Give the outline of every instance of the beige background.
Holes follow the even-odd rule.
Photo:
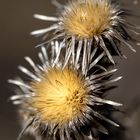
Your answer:
[[[16,111],[15,107],[9,101],[8,103],[8,99],[13,93],[13,88],[7,83],[7,79],[15,76],[18,74],[20,74],[17,69],[17,65],[20,64],[26,65],[25,60],[24,62],[23,57],[28,55],[32,57],[36,57],[36,54],[38,50],[33,47],[40,42],[40,39],[37,39],[29,35],[32,30],[47,26],[49,24],[33,19],[32,14],[36,13],[48,15],[55,15],[55,7],[51,6],[51,1],[47,0],[0,0],[0,140],[15,140],[20,130],[17,120]],[[126,125],[130,128],[128,133],[126,134],[127,136],[126,140],[140,140],[140,111],[139,107],[140,99],[140,47],[136,47],[137,53],[135,54],[125,47],[123,50],[125,51],[128,58],[127,60],[121,60],[117,58],[118,63],[117,68],[119,69],[115,76],[123,75],[123,79],[118,83],[119,87],[116,89],[108,93],[108,98],[110,98],[120,102],[124,104],[124,107],[121,109],[127,109],[126,115],[120,114],[115,115],[115,119],[116,118]],[[138,16],[130,20],[131,22],[140,25],[140,0],[136,6],[133,0],[121,0],[122,6],[132,11],[132,13]],[[140,36],[138,39],[140,40]]]

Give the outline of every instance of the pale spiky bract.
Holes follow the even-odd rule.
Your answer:
[[[129,42],[133,41],[132,37],[130,36],[127,31],[130,31],[132,33],[138,34],[137,32],[133,30],[133,26],[127,22],[124,18],[126,13],[122,10],[119,7],[119,6],[112,3],[111,0],[70,0],[66,5],[62,5],[55,1],[55,3],[59,9],[60,10],[59,17],[51,17],[35,14],[34,17],[41,20],[47,21],[51,21],[55,22],[54,24],[47,28],[35,31],[34,31],[30,34],[40,36],[45,35],[49,35],[49,33],[53,33],[53,35],[54,35],[52,39],[62,40],[67,48],[71,48],[67,52],[69,57],[73,51],[79,51],[79,53],[82,49],[78,47],[77,43],[78,44],[82,44],[82,48],[85,50],[84,54],[89,54],[93,49],[94,48],[98,47],[105,52],[109,59],[113,64],[115,63],[112,57],[113,54],[112,51],[116,53],[117,55],[126,57],[122,54],[120,50],[120,45],[123,44],[127,46],[133,51],[135,52],[135,51]],[[88,57],[86,56],[82,58],[88,63]],[[46,42],[42,43],[45,44]]]
[[[37,137],[37,134],[41,139],[54,140],[92,140],[97,137],[95,131],[100,131],[107,134],[108,132],[103,125],[99,123],[99,119],[115,126],[120,126],[103,115],[102,106],[107,105],[111,107],[121,106],[121,104],[108,100],[102,98],[102,89],[106,89],[107,85],[119,80],[121,77],[110,79],[109,76],[113,74],[117,70],[115,69],[108,71],[102,71],[98,72],[94,69],[97,63],[103,56],[98,57],[93,61],[89,67],[92,68],[92,71],[88,70],[85,75],[82,70],[82,66],[81,66],[78,61],[77,65],[73,64],[72,57],[66,63],[62,55],[57,56],[58,52],[54,48],[59,48],[61,44],[57,41],[51,45],[53,52],[49,55],[44,47],[42,47],[42,51],[39,55],[39,58],[43,64],[39,65],[35,64],[29,57],[25,57],[26,60],[34,70],[32,72],[22,66],[19,66],[19,69],[31,79],[29,80],[22,80],[21,78],[13,80],[9,80],[9,83],[15,84],[22,91],[21,95],[18,91],[18,94],[11,97],[12,102],[19,105],[19,110],[24,126],[23,130],[20,134],[18,140],[22,137],[24,133],[31,133]]]

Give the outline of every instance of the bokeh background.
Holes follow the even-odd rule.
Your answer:
[[[8,99],[13,93],[13,87],[7,83],[7,79],[15,76],[20,73],[17,69],[17,65],[21,64],[26,66],[26,62],[23,60],[24,56],[31,56],[35,61],[36,55],[39,49],[34,47],[40,42],[41,39],[35,38],[29,35],[32,30],[41,28],[45,27],[49,25],[48,23],[36,20],[32,17],[34,13],[42,14],[47,15],[55,15],[56,10],[54,6],[51,5],[51,0],[0,0],[0,140],[16,140],[17,136],[20,131],[20,127],[17,116],[16,109]],[[127,127],[127,131],[122,131],[116,132],[117,137],[110,140],[140,140],[140,47],[133,46],[136,48],[137,52],[136,54],[131,52],[126,46],[123,50],[128,57],[128,60],[121,60],[117,58],[118,66],[117,64],[118,71],[115,76],[123,75],[123,79],[117,83],[120,86],[114,90],[108,92],[108,98],[122,103],[125,105],[121,108],[126,112],[124,113],[118,113],[113,116],[124,126]],[[133,18],[129,18],[129,21],[138,25],[140,25],[140,0],[120,0],[121,6],[130,10],[132,14],[134,14]],[[119,134],[123,134],[123,136],[119,137]],[[58,0],[61,2],[63,0]],[[140,42],[140,37],[138,39]],[[27,140],[27,138],[24,139]]]

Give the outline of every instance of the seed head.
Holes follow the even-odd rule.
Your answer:
[[[67,123],[74,118],[75,118],[82,114],[82,112],[85,112],[87,100],[88,92],[85,85],[86,84],[81,75],[80,75],[75,71],[71,69],[65,68],[63,70],[59,68],[53,68],[42,74],[42,78],[40,82],[34,81],[36,82],[32,82],[32,88],[36,94],[36,95],[33,99],[32,106],[38,110],[38,111],[43,110],[40,115],[41,119],[50,123],[51,124],[57,124],[61,125]]]
[[[126,21],[125,20],[125,15],[127,15],[125,11],[120,9],[119,6],[111,2],[111,0],[70,0],[66,5],[62,5],[57,3],[57,5],[60,11],[59,16],[60,17],[51,17],[35,14],[34,16],[39,19],[47,21],[51,21],[55,22],[54,24],[47,28],[35,31],[34,31],[30,34],[40,36],[45,34],[52,33],[56,35],[50,40],[54,40],[56,39],[63,42],[64,43],[66,47],[72,49],[68,52],[68,56],[72,55],[73,50],[77,52],[83,50],[76,44],[81,44],[81,45],[85,52],[82,54],[89,54],[89,57],[91,57],[91,53],[86,51],[89,50],[92,52],[94,50],[93,48],[99,47],[101,50],[105,52],[109,59],[113,64],[115,64],[114,59],[113,61],[112,55],[118,55],[121,57],[125,57],[126,56],[122,54],[120,50],[120,46],[123,45],[128,46],[131,50],[135,52],[130,42],[134,42],[134,39],[129,34],[129,32],[134,33],[137,35],[139,34],[135,31],[134,32],[133,26]],[[88,56],[86,57],[83,56],[83,59],[86,59],[88,65]],[[48,39],[47,41],[42,44],[44,44],[49,43]]]
[[[21,78],[13,80],[9,80],[9,83],[15,84],[21,92],[18,91],[17,95],[12,96],[11,99],[13,103],[19,105],[19,112],[22,119],[23,125],[23,129],[18,138],[18,140],[22,137],[24,133],[30,133],[36,137],[38,136],[42,139],[48,139],[65,140],[63,139],[72,140],[82,140],[98,138],[98,136],[94,133],[100,131],[106,134],[108,133],[107,129],[101,124],[100,125],[100,120],[105,121],[105,122],[118,127],[119,125],[103,115],[105,113],[102,109],[103,106],[110,106],[105,108],[107,112],[111,106],[112,108],[120,106],[122,104],[107,100],[102,97],[102,90],[107,88],[110,84],[115,82],[121,79],[121,76],[113,79],[109,78],[116,70],[115,69],[108,71],[104,69],[99,69],[99,66],[96,70],[96,65],[104,55],[102,54],[93,61],[89,66],[90,69],[86,70],[86,73],[82,70],[86,68],[80,64],[80,62],[73,63],[71,56],[68,62],[67,56],[60,55],[54,48],[60,48],[61,44],[62,43],[56,42],[51,45],[51,49],[55,51],[49,54],[43,46],[41,51],[38,56],[42,63],[41,65],[35,64],[29,57],[25,57],[26,60],[34,70],[31,71],[21,66],[18,68],[31,79],[23,80]],[[65,51],[66,47],[63,48]]]
[[[85,2],[73,1],[69,5],[70,10],[66,10],[63,14],[62,18],[64,26],[64,28],[67,34],[76,36],[83,39],[87,38],[91,39],[95,36],[100,34],[110,27],[112,23],[111,19],[113,10],[109,2],[107,1],[100,1],[86,0]]]

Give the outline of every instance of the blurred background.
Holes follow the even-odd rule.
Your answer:
[[[23,60],[24,56],[31,56],[36,61],[36,55],[39,49],[34,47],[42,40],[28,35],[33,30],[45,27],[49,25],[48,23],[33,19],[33,14],[35,13],[47,15],[55,15],[56,10],[54,6],[51,5],[51,0],[0,0],[0,140],[16,140],[17,137],[20,131],[20,127],[18,121],[15,105],[14,107],[11,102],[7,101],[9,97],[14,94],[12,85],[7,84],[7,79],[12,78],[17,75],[20,75],[20,73],[17,69],[17,65],[21,64],[26,66],[26,62]],[[117,64],[118,71],[115,76],[123,75],[123,79],[117,83],[120,86],[114,90],[108,92],[108,98],[124,104],[121,110],[125,110],[126,113],[118,113],[114,115],[114,118],[118,120],[123,126],[127,127],[127,131],[116,132],[117,136],[116,138],[112,138],[111,140],[140,140],[140,47],[134,46],[137,51],[136,54],[132,52],[126,47],[124,49],[126,56],[128,56],[128,60],[121,60],[117,57],[118,66]],[[135,24],[140,25],[140,0],[120,0],[121,6],[122,7],[130,10],[135,16],[129,19],[130,22]],[[119,134],[123,134],[120,137]],[[138,39],[140,42],[140,37]],[[63,2],[62,0],[58,1]]]

